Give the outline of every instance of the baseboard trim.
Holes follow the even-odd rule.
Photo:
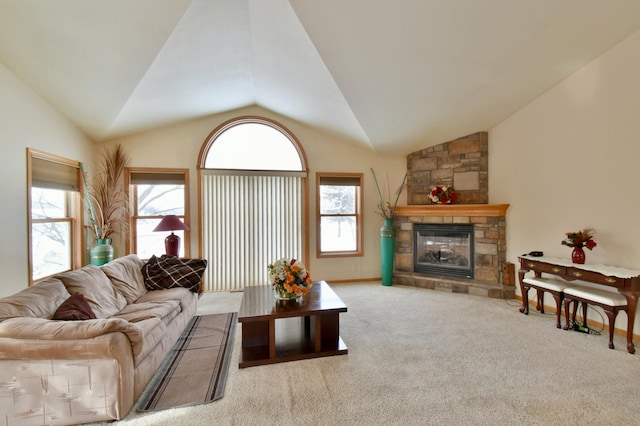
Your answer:
[[[338,284],[339,283],[351,283],[368,282],[372,282],[381,281],[381,277],[374,277],[370,278],[359,278],[355,279],[335,280],[331,280],[329,279],[325,281],[329,284],[334,283]]]

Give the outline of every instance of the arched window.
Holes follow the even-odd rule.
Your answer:
[[[232,127],[225,128],[215,136],[206,155],[204,167],[208,169],[273,170],[303,171],[302,159],[296,143],[281,130],[269,123],[251,121],[247,122],[234,122]]]
[[[205,291],[213,291],[241,289],[246,286],[267,284],[267,265],[282,257],[301,259],[308,264],[307,185],[307,165],[305,155],[297,138],[283,126],[274,121],[259,117],[240,117],[222,124],[208,136],[201,150],[199,160],[202,228],[201,251],[204,257],[209,260],[205,282]]]

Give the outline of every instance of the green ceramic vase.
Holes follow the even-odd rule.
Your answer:
[[[103,265],[113,260],[114,253],[114,249],[112,245],[110,239],[97,239],[95,245],[91,248],[90,253],[91,264],[98,266]]]
[[[383,225],[380,230],[381,263],[382,281],[382,285],[388,286],[392,286],[392,281],[394,265],[395,244],[396,234],[392,219],[385,219]]]

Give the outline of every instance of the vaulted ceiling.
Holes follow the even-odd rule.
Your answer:
[[[364,145],[382,153],[404,154],[474,132],[491,128],[640,28],[640,0],[405,0],[372,2],[367,0],[75,0],[0,0],[0,62],[97,142],[163,125],[253,105],[257,105]]]

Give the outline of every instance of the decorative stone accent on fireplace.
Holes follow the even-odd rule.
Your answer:
[[[456,204],[454,205],[420,205],[398,206],[394,223],[397,231],[395,261],[393,283],[454,292],[472,294],[498,298],[515,298],[515,286],[502,285],[501,269],[506,259],[506,214],[509,204],[492,205],[488,204]],[[473,279],[462,277],[445,277],[440,274],[418,272],[414,272],[414,228],[415,224],[462,224],[473,225],[473,257],[474,264]]]
[[[437,185],[453,185],[458,195],[458,204],[488,204],[488,154],[488,132],[478,132],[473,134],[411,153],[407,157],[407,204],[412,205],[426,205],[430,203],[429,195],[433,187]]]

